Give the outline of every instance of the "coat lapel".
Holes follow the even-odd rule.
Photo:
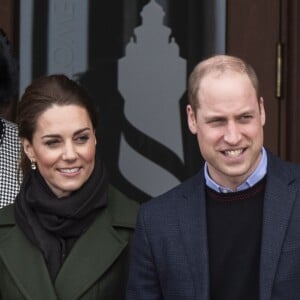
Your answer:
[[[183,191],[183,199],[178,199],[177,203],[178,209],[179,223],[182,235],[182,238],[187,255],[187,257],[194,282],[195,290],[196,292],[195,299],[201,299],[205,300],[208,299],[209,291],[209,283],[207,239],[206,212],[204,182],[203,172],[193,178],[188,188]]]
[[[40,251],[36,247],[31,244],[18,227],[14,227],[5,238],[1,239],[0,250],[0,255],[7,269],[15,283],[26,299],[36,299],[53,300],[57,299],[55,293],[44,259]]]
[[[82,294],[95,282],[100,278],[103,274],[113,263],[115,261],[126,246],[127,242],[121,239],[111,225],[108,213],[105,211],[96,219],[94,223],[84,235],[77,241],[62,267],[56,279],[55,284],[57,294],[59,299],[70,300],[77,299]]]
[[[271,297],[271,293],[274,280],[282,246],[292,209],[294,201],[298,192],[293,177],[289,178],[283,169],[279,168],[279,165],[271,159],[268,163],[267,183],[264,201],[262,237],[260,270],[260,300],[269,300]]]

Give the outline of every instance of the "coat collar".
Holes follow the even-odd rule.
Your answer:
[[[119,256],[128,243],[122,239],[109,223],[109,217],[107,213],[104,213],[102,217],[97,219],[94,225],[90,228],[86,234],[82,236],[74,246],[70,254],[67,258],[58,275],[55,282],[56,291],[59,299],[71,300],[76,299],[103,275]]]
[[[293,205],[297,195],[299,196],[299,183],[295,177],[295,167],[291,167],[288,163],[280,161],[279,159],[268,153],[268,160],[267,183],[265,192],[263,214],[262,240],[261,247],[260,272],[260,300],[269,300],[271,297],[271,293],[274,281],[282,247],[292,210]]]
[[[0,241],[0,254],[8,270],[18,287],[22,292],[26,299],[38,299],[53,300],[58,298],[68,300],[76,299],[88,289],[114,262],[126,246],[127,242],[122,239],[114,229],[111,224],[111,217],[105,209],[97,218],[93,224],[85,234],[77,241],[62,267],[53,286],[48,271],[41,253],[36,247],[32,245],[17,226],[13,227],[7,235]]]
[[[1,241],[0,246],[0,256],[8,271],[19,289],[26,299],[38,299],[53,300],[57,299],[43,258],[41,252],[37,250],[35,246],[29,242],[19,228],[15,226]]]

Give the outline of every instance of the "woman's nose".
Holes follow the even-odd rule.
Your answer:
[[[65,145],[62,157],[65,160],[73,160],[77,158],[77,154],[76,149],[73,144],[74,143],[66,143],[66,145]]]

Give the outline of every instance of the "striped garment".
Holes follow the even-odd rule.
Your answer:
[[[20,151],[20,144],[16,125],[4,119],[0,119],[3,128],[0,139],[0,208],[1,208],[13,202],[19,190],[20,185],[22,177],[19,165]]]

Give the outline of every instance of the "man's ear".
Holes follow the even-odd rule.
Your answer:
[[[262,126],[264,126],[266,121],[266,118],[264,106],[264,101],[263,97],[260,97],[259,103],[261,119]]]
[[[192,134],[196,134],[197,132],[197,122],[195,113],[191,105],[187,105],[186,110],[187,116],[188,126]]]

